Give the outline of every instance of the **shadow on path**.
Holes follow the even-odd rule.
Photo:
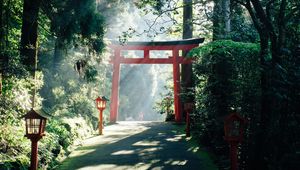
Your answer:
[[[160,122],[121,122],[117,124],[107,128],[109,129],[104,129],[104,136],[100,136],[87,140],[83,146],[76,149],[62,164],[59,169],[63,170],[78,169],[98,169],[102,170],[107,169],[164,169],[168,170],[179,169],[195,169],[200,170],[211,169],[211,167],[203,167],[208,165],[190,150],[185,139],[184,135],[177,132],[178,127],[170,123]]]

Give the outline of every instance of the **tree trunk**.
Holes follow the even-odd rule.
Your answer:
[[[230,5],[230,0],[223,0],[223,11],[224,15],[225,29],[225,38],[229,38],[231,30],[231,25],[230,12],[231,14]]]
[[[222,14],[222,0],[214,0],[214,4],[213,15],[213,40],[216,40],[223,39],[224,35],[224,25],[223,20],[224,22],[224,16]]]
[[[4,35],[4,29],[3,16],[4,4],[3,0],[0,0],[0,49],[1,56],[2,58],[2,54],[4,49],[5,42]]]
[[[37,33],[38,27],[38,16],[39,12],[40,0],[24,0],[23,9],[22,25],[21,40],[21,44],[20,51],[21,61],[29,72],[30,74],[33,78],[35,80],[36,76],[35,74],[37,66],[37,50],[38,46],[37,43],[38,31]],[[35,92],[36,94],[35,82],[33,82],[34,84],[33,88],[31,89],[32,91],[32,100],[31,98],[32,104],[32,108],[36,107],[35,106]]]
[[[258,30],[260,38],[260,68],[261,66],[260,75],[261,98],[261,106],[260,115],[258,115],[257,126],[253,124],[254,129],[253,130],[254,134],[253,139],[255,141],[252,149],[254,153],[250,159],[249,165],[250,169],[268,169],[266,159],[265,161],[266,151],[265,147],[267,143],[266,137],[268,133],[267,130],[269,126],[269,120],[272,110],[272,106],[274,98],[271,96],[270,91],[272,85],[271,82],[272,76],[268,75],[272,72],[272,64],[266,60],[266,58],[270,52],[269,46],[270,36],[268,30],[263,26]]]
[[[183,5],[184,6],[183,11],[183,31],[182,35],[183,39],[185,39],[192,38],[193,36],[193,25],[192,21],[193,17],[193,13],[192,0],[184,0]]]
[[[60,37],[59,36],[56,38],[55,45],[55,49],[53,59],[53,72],[54,74],[59,73],[60,65],[63,59],[64,51],[64,46],[62,41]]]
[[[230,0],[214,0],[214,4],[213,15],[213,40],[216,40],[230,38],[231,27],[230,10],[231,12],[230,5]]]
[[[278,20],[278,48],[281,49],[285,46],[286,32],[286,27],[285,12],[284,12],[286,9],[287,4],[286,0],[282,0],[280,7],[279,15]]]
[[[272,149],[269,145],[270,139],[266,138],[273,132],[267,130],[276,123],[271,118],[276,116],[281,117],[277,121],[282,124],[281,131],[283,131],[286,124],[286,117],[289,109],[287,104],[284,103],[274,92],[281,94],[280,86],[283,86],[278,82],[283,82],[282,77],[283,74],[277,73],[281,70],[276,69],[276,65],[281,63],[281,49],[285,47],[286,19],[285,15],[286,9],[286,0],[281,0],[280,5],[279,13],[272,16],[276,16],[277,26],[271,18],[269,10],[270,7],[258,0],[246,0],[246,7],[260,36],[260,42],[261,52],[260,56],[261,74],[261,107],[260,114],[257,115],[258,119],[255,123],[255,128],[251,129],[253,134],[250,140],[254,142],[250,149],[252,154],[249,158],[249,169],[268,169],[268,163],[270,163],[270,157],[276,157],[269,151]],[[266,61],[266,57],[271,53],[272,57],[270,61]],[[284,141],[278,141],[278,139],[273,139],[275,142],[280,143]],[[279,34],[275,33],[277,29]]]
[[[182,102],[194,102],[194,95],[191,94],[193,94],[194,84],[193,79],[192,64],[182,64],[181,67],[182,88],[183,92],[187,93],[186,99]],[[183,27],[182,38],[185,39],[192,38],[193,36],[193,25],[192,21],[193,17],[193,11],[192,0],[184,0],[183,2],[184,6],[183,11]],[[183,51],[182,56],[184,57],[186,56],[188,52],[187,51]],[[181,109],[182,111],[184,110],[183,105],[181,105]]]
[[[3,16],[4,4],[3,0],[0,0],[0,96],[2,93],[2,77],[4,70],[4,60],[5,54],[4,56],[5,44],[4,31]]]
[[[37,60],[37,43],[38,31],[37,33],[38,27],[38,17],[40,2],[42,1],[38,0],[24,0],[23,11],[22,23],[21,44],[20,51],[21,59],[22,63],[26,66],[26,68],[31,74],[33,77],[36,68]]]

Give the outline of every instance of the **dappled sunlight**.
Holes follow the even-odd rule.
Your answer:
[[[134,166],[133,168],[131,167],[130,169],[149,169],[151,166],[151,164],[141,163],[139,163],[135,165]]]
[[[164,162],[164,164],[179,165],[184,165],[189,161],[187,160],[180,160],[168,159],[168,160]]]
[[[133,154],[136,152],[133,150],[122,150],[120,151],[114,152],[110,155],[122,155]]]
[[[119,170],[130,169],[130,166],[123,166],[112,164],[99,164],[101,165],[87,166],[83,168],[79,168],[79,170],[88,170],[97,169],[101,170],[104,169],[108,169]]]
[[[162,160],[157,159],[154,159],[149,162],[152,164],[158,163]]]
[[[162,147],[154,147],[150,148],[144,149],[138,152],[138,155],[142,157],[144,156],[151,155],[156,152],[163,149]]]
[[[69,156],[70,157],[76,157],[80,155],[85,155],[95,151],[96,149],[105,145],[112,144],[124,139],[142,132],[150,128],[142,125],[146,122],[138,122],[139,126],[137,128],[133,128],[131,127],[137,124],[137,122],[118,122],[120,123],[114,125],[108,126],[104,128],[104,135],[98,136],[93,137],[86,140],[82,143],[83,147],[81,147],[73,151]],[[118,151],[114,153],[111,154],[114,155],[120,155],[129,154],[128,151]],[[134,151],[131,152],[134,153]]]
[[[172,138],[168,138],[165,140],[172,142],[177,142],[181,140],[182,139],[184,135],[176,135]]]
[[[139,153],[141,154],[147,152],[153,152],[163,149],[162,147],[150,147],[152,148],[147,148],[140,151]]]
[[[74,157],[78,157],[79,156],[88,154],[93,152],[97,149],[82,149],[84,150],[79,150],[72,152],[69,156],[70,158]]]
[[[165,136],[167,134],[165,133],[158,133],[159,136]]]
[[[187,162],[187,160],[175,160],[177,161],[173,161],[172,160],[171,165],[185,165]]]
[[[100,170],[109,169],[129,169],[127,170],[136,169],[142,170],[151,169],[155,169],[159,170],[164,169],[176,169],[184,167],[201,167],[201,164],[198,158],[192,155],[192,152],[200,148],[188,148],[184,139],[185,133],[178,133],[178,130],[175,130],[175,126],[169,123],[159,122],[137,122],[131,121],[129,122],[119,122],[116,124],[105,127],[104,131],[104,135],[95,137],[87,140],[83,145],[74,151],[68,160],[65,161],[61,169],[70,169],[102,169]]]
[[[141,122],[138,123],[142,126],[138,126],[137,128],[132,128],[133,125],[136,125],[135,122],[119,122],[118,124],[112,125],[106,127],[105,126],[103,131],[104,135],[91,138],[85,141],[84,145],[87,146],[97,145],[102,144],[111,144],[119,141],[130,136],[140,133],[150,128],[143,126],[143,123]],[[130,130],[130,133],[128,133],[128,130]]]
[[[195,153],[198,151],[199,151],[200,147],[196,146],[197,147],[191,147],[187,150],[190,151],[191,151]]]
[[[158,141],[139,141],[135,143],[134,142],[133,146],[158,146],[160,142]]]
[[[1,0],[0,5],[0,170],[9,169],[64,169],[68,170],[87,169],[115,169],[162,170],[185,169],[280,169],[288,170],[300,169],[300,112],[300,0],[97,0]],[[100,98],[106,101],[106,104],[99,104]]]

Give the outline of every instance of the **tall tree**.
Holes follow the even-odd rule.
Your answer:
[[[213,31],[212,29],[213,35],[213,40],[223,39],[222,38],[223,33],[222,29],[223,27],[222,20],[223,22],[222,7],[222,0],[214,0],[214,5],[212,21],[213,23]]]
[[[4,55],[3,53],[4,49],[3,45],[4,47],[4,33],[3,16],[3,10],[4,4],[3,0],[0,0],[0,96],[2,93],[2,80],[3,68],[3,64]]]
[[[285,116],[285,111],[279,113],[275,108],[279,109],[278,104],[283,100],[279,96],[285,94],[280,94],[279,90],[281,86],[279,82],[282,82],[282,78],[276,75],[283,75],[285,71],[282,66],[287,46],[286,32],[288,23],[294,19],[294,17],[299,17],[300,6],[300,2],[298,1],[277,0],[271,1],[247,0],[243,1],[237,1],[246,7],[252,19],[254,25],[259,34],[260,40],[260,46],[261,82],[261,111],[259,117],[259,125],[255,134],[255,144],[253,147],[256,154],[250,160],[249,165],[256,169],[267,169],[268,167],[267,158],[269,157],[268,152],[265,147],[269,141],[266,137],[270,133],[268,130],[272,125],[271,117],[279,114],[280,119],[279,122],[281,122]],[[288,110],[284,105],[283,110]]]
[[[4,13],[5,9],[4,2],[3,0],[0,0],[0,96],[2,93],[2,84],[4,73],[5,66],[7,61],[7,58],[5,54],[6,47],[5,36],[5,28],[4,17]]]
[[[213,40],[223,39],[227,39],[230,38],[229,35],[231,31],[231,19],[230,14],[231,16],[230,0],[214,0],[213,19],[212,17],[213,27]]]
[[[2,75],[2,81],[0,81],[0,84],[3,83],[1,87],[4,89],[5,85],[4,81],[10,74],[19,75],[23,73],[19,71],[23,69],[23,67],[17,66],[16,62],[13,64],[8,61],[17,61],[19,58],[19,39],[20,39],[19,35],[21,28],[22,9],[23,3],[17,0],[0,0],[0,75]]]
[[[41,0],[24,0],[23,11],[22,24],[20,52],[21,58],[22,63],[24,64],[26,68],[29,72],[31,76],[35,79],[35,75],[37,67],[37,60],[38,44],[37,40],[38,36],[38,19],[40,4]],[[35,105],[35,92],[36,94],[35,83],[32,89],[32,109]]]
[[[225,31],[226,37],[228,37],[230,33],[231,29],[231,21],[230,16],[231,12],[230,5],[230,0],[223,0],[223,9],[224,17],[225,27]]]
[[[193,1],[191,0],[184,0],[183,3],[183,14],[182,35],[182,39],[186,39],[194,37],[193,36]],[[192,69],[192,64],[182,64],[181,69],[182,86],[182,90],[187,94],[186,99],[187,100],[183,102],[193,102],[194,100],[193,94],[192,96],[194,85],[192,77],[193,74]],[[183,52],[183,56],[186,56],[187,52],[185,52],[187,51]]]
[[[20,52],[22,63],[26,66],[28,71],[33,75],[34,75],[36,67],[37,61],[37,50],[38,44],[37,46],[38,30],[38,19],[39,9],[41,1],[39,0],[24,0],[23,10],[22,27],[21,37]]]
[[[87,47],[91,52],[99,53],[103,50],[104,46],[103,42],[104,28],[104,20],[100,13],[96,11],[96,1],[92,0],[81,1],[73,0],[62,1],[50,0],[42,5],[43,12],[47,15],[50,20],[51,24],[51,30],[55,36],[55,48],[53,58],[53,71],[57,73],[61,62],[66,54],[68,45],[75,47],[79,45]]]

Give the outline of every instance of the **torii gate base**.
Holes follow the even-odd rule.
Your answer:
[[[110,119],[110,123],[115,123],[117,119],[118,111],[118,104],[119,90],[120,68],[120,64],[173,64],[173,77],[174,89],[175,121],[180,123],[182,118],[181,114],[179,93],[180,94],[180,64],[189,64],[193,61],[191,59],[187,59],[179,55],[179,51],[182,51],[182,54],[187,54],[187,52],[196,47],[205,40],[203,37],[198,39],[189,39],[178,41],[168,41],[162,42],[164,41],[152,42],[129,42],[125,45],[113,44],[108,47],[114,50],[114,56],[111,61],[113,65],[112,90],[111,102]],[[144,58],[126,58],[120,54],[122,50],[143,50],[144,54]],[[149,54],[151,50],[172,50],[172,56],[165,58],[151,58]]]

